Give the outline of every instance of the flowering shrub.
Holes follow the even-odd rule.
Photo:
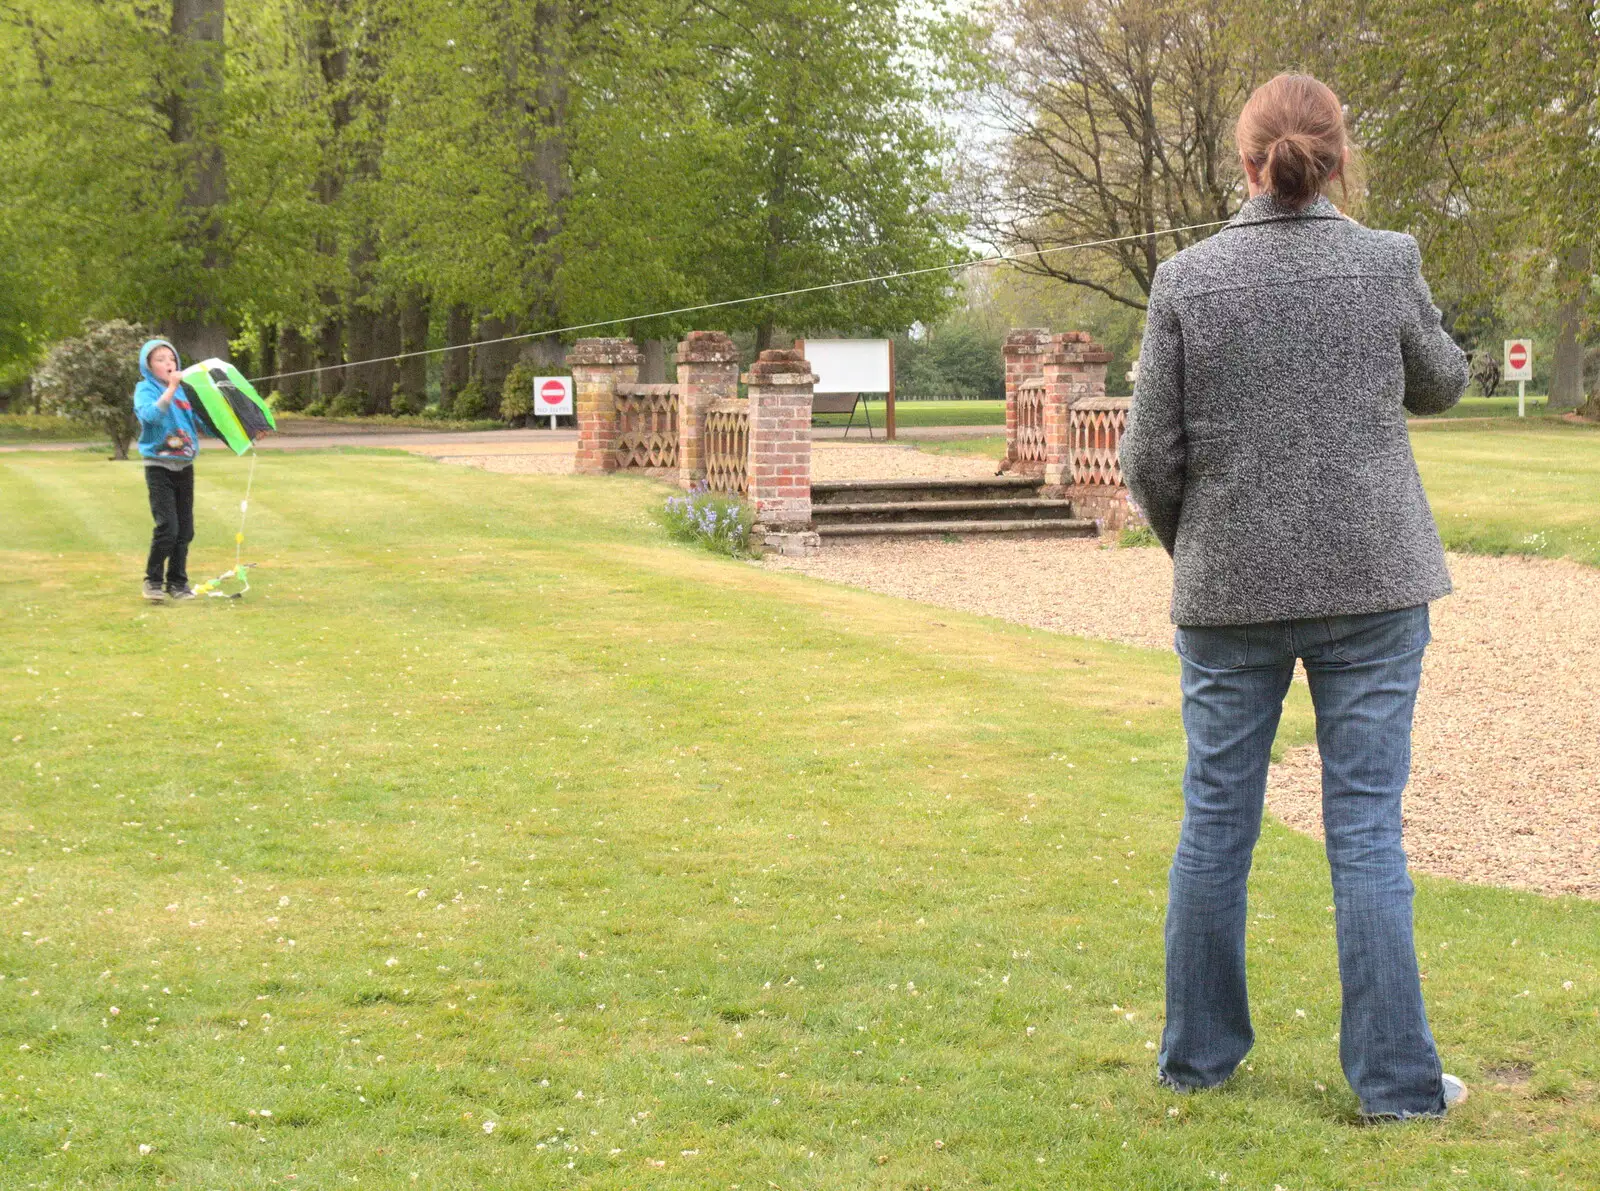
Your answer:
[[[32,381],[44,411],[90,424],[111,438],[116,459],[127,459],[129,446],[138,437],[139,425],[134,413],[132,394],[141,377],[138,360],[141,345],[151,334],[146,328],[119,320],[105,322],[85,321],[81,338],[60,341],[50,352]]]
[[[745,504],[735,497],[710,492],[703,483],[697,483],[688,493],[667,498],[662,510],[662,522],[669,535],[680,540],[698,543],[715,552],[738,558],[749,554],[753,514]]]

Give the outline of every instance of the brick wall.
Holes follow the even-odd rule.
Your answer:
[[[617,433],[616,385],[637,382],[642,354],[632,340],[624,338],[585,338],[577,341],[566,356],[574,381],[574,405],[579,435],[574,467],[579,474],[599,474],[615,470],[617,465],[615,453]]]
[[[811,443],[810,424],[813,386],[816,380],[802,352],[792,349],[776,349],[763,352],[745,377],[750,405],[748,495],[754,507],[757,523],[774,532],[808,531],[811,523]]]
[[[1022,381],[1043,375],[1043,361],[1050,348],[1050,332],[1044,328],[1029,328],[1011,331],[1003,345],[1005,379],[1007,452],[999,470],[1005,472],[1018,473],[1035,470],[1037,465],[1025,463],[1016,456],[1018,422],[1017,399],[1018,386]]]

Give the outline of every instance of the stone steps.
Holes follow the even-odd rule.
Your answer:
[[[1042,482],[1038,477],[999,476],[946,480],[914,479],[896,480],[823,482],[812,485],[812,514],[816,531],[821,539],[966,535],[1093,536],[1098,531],[1094,521],[1076,516],[1072,501],[1041,496]]]
[[[898,521],[855,523],[817,523],[816,532],[823,540],[854,539],[873,537],[915,537],[957,535],[990,535],[1092,537],[1097,534],[1097,524],[1091,519],[1064,517],[1000,520]]]
[[[842,524],[865,524],[931,521],[1010,521],[1073,518],[1073,504],[1067,500],[1024,497],[1017,498],[881,501],[813,505],[813,518],[817,527]]]
[[[921,479],[846,481],[817,481],[812,484],[812,509],[832,505],[856,505],[881,502],[898,503],[917,501],[996,500],[1037,497],[1043,482],[1036,477],[997,476],[951,480]]]

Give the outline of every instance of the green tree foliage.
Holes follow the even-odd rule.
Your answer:
[[[394,392],[418,397],[427,380],[419,369],[337,366],[424,346],[431,337],[492,339],[653,310],[944,264],[959,255],[960,219],[945,206],[943,117],[970,62],[964,26],[932,5],[885,0],[622,0],[606,5],[488,0],[8,0],[0,6],[0,142],[9,165],[0,180],[0,247],[16,242],[22,278],[0,302],[0,362],[32,356],[87,315],[132,314],[190,340],[221,333],[283,371],[321,367],[315,383],[285,382],[285,403],[385,409]],[[953,298],[947,276],[936,274],[723,312],[716,322],[770,340],[778,323],[798,331],[845,326],[888,332],[937,315]],[[519,356],[541,352],[519,345],[474,351],[481,402],[498,409],[501,379]],[[622,328],[646,336],[671,336],[704,319],[674,319]]]
[[[1576,0],[1481,0],[1467,8],[1447,0],[1374,0],[1349,67],[1357,128],[1372,155],[1372,201],[1379,219],[1417,231],[1433,264],[1445,268],[1460,307],[1492,307],[1505,289],[1543,290],[1556,314],[1551,406],[1574,405],[1581,399],[1582,341],[1591,336],[1600,301],[1594,274],[1600,245],[1600,7]]]
[[[627,306],[630,292],[661,308],[765,293],[945,264],[961,256],[955,241],[963,222],[948,204],[942,162],[949,140],[936,118],[971,77],[973,66],[964,26],[930,5],[909,6],[890,0],[739,0],[729,5],[688,5],[681,33],[652,48],[677,15],[659,6],[613,28],[626,56],[659,55],[664,70],[619,81],[578,109],[597,134],[583,142],[561,283],[574,319],[598,318]],[[756,331],[758,349],[770,345],[777,324],[799,332],[850,326],[873,334],[899,329],[947,309],[952,295],[947,274],[925,275],[732,308],[715,316],[722,326]],[[674,333],[689,324],[680,321],[637,328],[650,336]],[[661,263],[644,271],[642,288],[634,259]]]
[[[119,320],[100,322],[86,321],[81,336],[56,343],[33,378],[44,411],[91,425],[105,432],[111,439],[117,460],[127,459],[129,446],[139,433],[131,395],[141,378],[137,359],[143,343],[151,337],[148,329]]]
[[[297,93],[298,65],[284,60],[284,36],[295,20],[291,0],[235,5],[226,25],[226,57],[212,37],[221,0],[136,3],[129,0],[12,0],[0,8],[0,58],[6,65],[0,132],[8,167],[0,176],[0,208],[26,211],[27,258],[49,332],[60,334],[85,314],[133,312],[167,329],[238,325],[244,311],[280,305],[299,279],[309,164],[306,110]]]
[[[1005,393],[1003,335],[983,328],[967,320],[951,319],[927,330],[917,338],[897,336],[895,346],[896,388],[900,397],[963,398],[1004,399]]]

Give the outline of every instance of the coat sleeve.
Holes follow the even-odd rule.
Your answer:
[[[133,395],[133,404],[136,417],[141,424],[147,426],[159,426],[163,420],[163,412],[158,408],[157,403],[163,390],[150,381],[142,379],[136,384]]]
[[[1183,342],[1180,322],[1168,296],[1164,267],[1157,270],[1151,288],[1131,410],[1119,453],[1123,476],[1133,498],[1144,513],[1154,533],[1170,555],[1174,552],[1186,477],[1187,446],[1183,420]]]
[[[1442,328],[1440,311],[1433,305],[1429,288],[1422,275],[1420,249],[1409,235],[1406,239],[1411,280],[1402,315],[1400,339],[1405,381],[1404,407],[1414,414],[1437,414],[1449,409],[1459,401],[1469,380],[1469,365],[1466,355]]]

